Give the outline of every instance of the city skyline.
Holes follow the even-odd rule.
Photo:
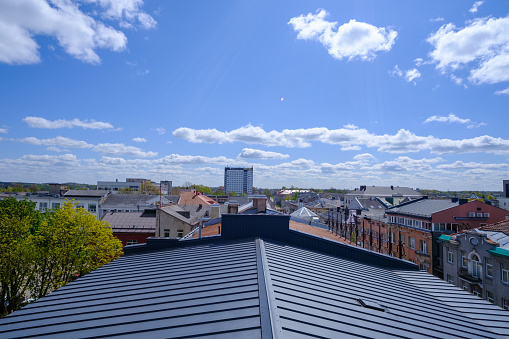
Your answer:
[[[501,190],[502,179],[508,179],[509,142],[505,120],[509,105],[509,1],[391,2],[362,1],[278,2],[259,1],[189,2],[88,0],[79,2],[71,1],[22,0],[0,2],[0,113],[0,181],[25,182],[75,182],[87,184],[136,177],[213,186],[222,186],[225,167],[253,167],[254,187],[356,188],[361,185],[394,186],[447,190]]]

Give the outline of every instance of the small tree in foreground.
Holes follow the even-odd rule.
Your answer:
[[[110,225],[97,219],[82,208],[76,208],[75,201],[66,201],[57,209],[49,211],[43,215],[34,209],[36,203],[26,200],[17,200],[13,198],[8,198],[0,202],[0,315],[8,314],[21,307],[25,296],[30,292],[30,297],[37,299],[64,285],[73,280],[78,276],[88,273],[97,268],[122,255],[122,243],[114,237]]]

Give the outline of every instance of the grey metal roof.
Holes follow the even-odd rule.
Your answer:
[[[118,193],[114,194],[109,194],[105,199],[102,204],[102,206],[119,205],[130,205],[134,206],[141,205],[154,205],[154,206],[158,203],[160,199],[158,195],[138,194],[132,193],[134,194],[121,194]],[[171,202],[171,200],[165,197],[161,197],[162,204],[166,204]]]
[[[423,200],[417,200],[407,203],[393,207],[387,210],[387,213],[396,213],[407,214],[425,217],[431,217],[431,215],[437,212],[458,206],[460,204],[457,202],[452,202],[449,200],[447,200],[421,199]]]
[[[94,197],[101,198],[105,196],[109,193],[108,191],[100,190],[69,190],[62,196],[67,197]]]
[[[156,227],[156,215],[155,210],[148,210],[141,212],[109,212],[104,215],[102,219],[104,221],[109,222],[114,233],[121,232],[135,233],[154,232]]]
[[[413,197],[419,198],[423,195],[421,193],[411,188],[407,187],[391,186],[393,187],[377,186],[362,186],[366,188],[363,190],[357,189],[353,190],[344,195],[349,197],[354,196],[390,197],[394,196]]]
[[[291,338],[310,337],[343,338],[497,338],[499,333],[508,333],[509,322],[502,317],[506,311],[475,297],[469,297],[459,289],[415,268],[413,264],[357,248],[350,248],[366,256],[373,256],[392,266],[409,267],[398,269],[364,263],[339,255],[325,254],[323,250],[336,246],[346,248],[350,246],[287,229],[287,242],[255,237],[231,240],[220,237],[185,241],[167,240],[177,247],[151,252],[136,253],[120,258],[69,284],[0,321],[0,337],[15,338],[37,336],[56,338],[88,337],[165,338],[204,336],[222,338]],[[245,220],[250,228],[223,224],[223,231],[231,236],[258,233],[267,235],[282,231],[283,216],[234,216],[230,220]],[[292,243],[310,240],[321,250],[312,250]],[[279,224],[274,229],[267,220],[277,220]],[[259,229],[252,229],[254,224],[262,224]]]

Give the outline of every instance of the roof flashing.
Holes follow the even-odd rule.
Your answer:
[[[368,308],[384,312],[386,312],[386,309],[377,301],[364,298],[359,298],[355,300],[362,306],[366,308]]]

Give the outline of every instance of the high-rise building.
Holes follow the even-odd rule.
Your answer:
[[[235,192],[238,194],[246,193],[244,194],[252,194],[253,180],[253,168],[241,168],[225,167],[224,182],[225,191],[227,194],[231,192]]]

